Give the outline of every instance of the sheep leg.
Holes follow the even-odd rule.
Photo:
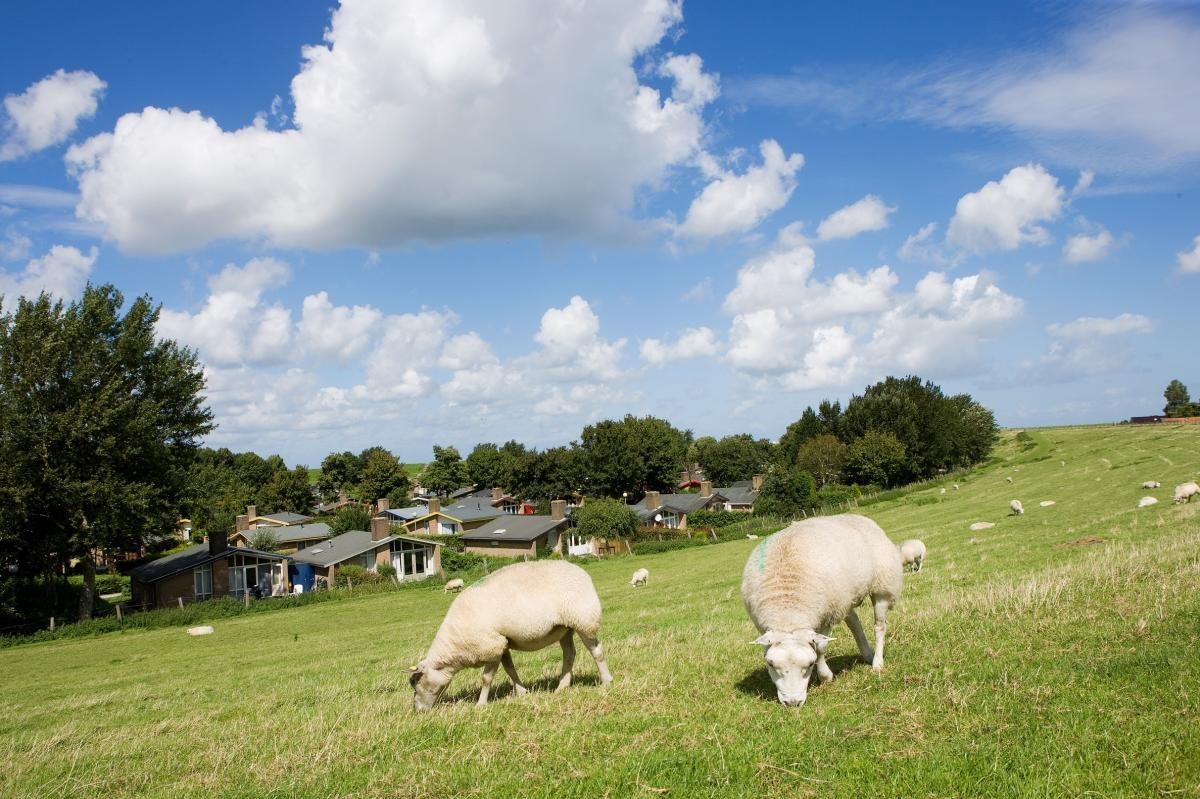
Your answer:
[[[922,568],[923,560],[924,559],[917,559],[916,562],[916,566],[915,570],[916,572],[920,572]]]
[[[876,642],[875,654],[871,665],[876,672],[880,672],[883,667],[884,643],[886,628],[886,615],[890,605],[890,601],[886,599],[882,599],[874,601],[874,607]]]
[[[845,620],[854,637],[861,656],[865,662],[872,663],[874,658],[874,654],[866,638],[855,608],[851,609]]]
[[[514,686],[516,694],[521,695],[526,694],[527,690],[520,680],[511,656],[510,650],[506,649],[502,655],[501,662],[510,680]]]
[[[821,652],[818,656],[815,666],[816,673],[822,682],[831,682],[834,678],[834,674],[826,662],[825,655]]]
[[[481,681],[482,686],[477,705],[482,706],[486,704],[488,697],[490,688],[495,674],[500,664],[500,661],[494,661],[484,665]]]
[[[589,637],[580,632],[580,637],[584,644],[592,655],[597,664],[601,683],[606,684],[612,682],[612,676],[607,665],[601,646],[598,639]]]
[[[561,690],[570,686],[572,679],[572,670],[576,652],[573,640],[574,636],[573,630],[568,630],[566,635],[560,641],[563,653],[563,663],[559,681],[556,690]]]

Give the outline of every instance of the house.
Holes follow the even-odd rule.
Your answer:
[[[712,490],[725,497],[724,510],[750,512],[761,490],[763,475],[753,475],[752,480],[738,481],[727,487],[719,487]]]
[[[258,515],[256,505],[247,505],[246,520],[246,526],[251,529],[261,526],[270,526],[275,527],[305,524],[312,521],[312,517],[292,512],[282,512],[266,515]]]
[[[317,504],[316,509],[319,514],[331,514],[345,507],[364,507],[365,503],[350,499],[346,491],[343,490],[338,492],[336,499],[334,501],[327,503],[322,502]]]
[[[490,503],[480,500],[471,500],[464,502],[458,502],[443,509],[440,500],[436,497],[430,498],[424,514],[404,522],[405,528],[411,533],[434,536],[439,535],[456,535],[479,527],[492,520],[504,515],[503,510],[492,507]]]
[[[293,583],[304,586],[304,590],[311,590],[314,577],[319,577],[332,584],[337,568],[347,565],[355,565],[374,572],[380,565],[391,564],[395,569],[398,580],[424,579],[429,576],[442,575],[440,543],[394,534],[388,516],[378,516],[372,519],[370,531],[348,531],[308,547],[292,556],[291,576]]]
[[[229,537],[230,543],[238,547],[250,547],[256,533],[267,528],[276,539],[278,552],[290,554],[332,537],[332,531],[327,524],[319,522],[304,524],[294,524],[282,526],[264,525],[248,527],[248,516],[238,516],[236,520],[236,531]]]
[[[551,503],[551,512],[549,516],[526,514],[505,514],[469,531],[463,533],[461,537],[466,553],[489,554],[505,557],[536,556],[539,550],[559,549],[560,539],[569,522],[566,513],[566,501],[556,500]]]
[[[186,603],[228,596],[240,598],[247,593],[273,596],[286,594],[289,590],[287,563],[289,559],[286,555],[230,546],[224,533],[216,533],[209,536],[207,541],[145,564],[130,571],[132,604],[160,607],[174,606],[181,600]]]
[[[726,500],[724,496],[712,490],[711,481],[702,481],[700,491],[696,493],[662,494],[656,491],[649,491],[641,501],[632,507],[645,526],[687,530],[687,515],[698,510],[713,510],[722,509]]]

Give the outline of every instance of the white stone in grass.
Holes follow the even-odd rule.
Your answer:
[[[1040,507],[1050,507],[1055,505],[1057,501],[1048,500],[1039,502]]]
[[[1153,505],[1158,504],[1159,500],[1157,498],[1150,496],[1145,496],[1140,499],[1138,503],[1138,507],[1141,508],[1148,507]]]
[[[187,634],[194,636],[208,635],[214,633],[214,627],[208,625],[192,627],[187,629]]]
[[[970,530],[974,531],[978,531],[993,528],[996,524],[989,522],[977,522],[970,525]]]

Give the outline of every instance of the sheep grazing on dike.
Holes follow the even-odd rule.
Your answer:
[[[635,587],[647,584],[649,574],[647,568],[639,568],[633,573],[630,584]]]
[[[919,572],[922,568],[923,561],[926,555],[926,548],[922,541],[915,539],[909,539],[902,542],[899,546],[903,566],[906,570],[911,565],[914,572]]]
[[[1190,502],[1192,496],[1200,495],[1200,485],[1193,481],[1176,486],[1174,490],[1173,503],[1178,504],[1186,502]]]
[[[1158,481],[1146,481],[1142,484],[1142,488],[1147,489],[1157,489],[1161,487],[1161,483]]]
[[[601,604],[591,579],[585,571],[569,562],[548,560],[517,563],[504,567],[469,587],[455,598],[427,653],[417,666],[411,667],[410,683],[415,690],[413,703],[415,711],[429,711],[460,669],[484,667],[478,705],[485,705],[497,667],[503,665],[518,694],[525,694],[509,651],[536,651],[557,642],[563,649],[563,664],[557,690],[565,689],[571,682],[575,651],[573,636],[577,632],[597,664],[602,685],[613,680],[597,637],[601,619]]]
[[[844,620],[855,637],[861,656],[877,671],[882,670],[887,611],[899,598],[904,578],[900,551],[875,522],[860,515],[846,514],[799,521],[756,545],[743,571],[742,596],[750,618],[762,635],[752,643],[763,646],[767,668],[782,704],[796,708],[804,704],[812,674],[827,681],[834,677],[824,658],[832,625]],[[873,604],[875,623],[875,650],[871,649],[854,609],[869,595]]]
[[[1023,515],[1024,512],[1022,503],[1019,500],[1015,499],[1010,502],[1010,510],[1012,515]]]
[[[446,582],[444,586],[444,593],[449,592],[457,592],[462,590],[465,584],[463,578],[456,578]]]

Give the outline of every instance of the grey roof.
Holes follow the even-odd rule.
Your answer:
[[[390,509],[383,511],[379,515],[388,515],[396,519],[406,521],[410,521],[417,518],[428,515],[429,512],[426,506],[420,505],[397,509]]]
[[[661,494],[659,498],[660,503],[658,507],[653,510],[647,509],[645,497],[632,508],[641,518],[648,518],[659,512],[664,510],[682,514],[690,513],[700,509],[715,501],[722,501],[726,498],[720,493],[715,491],[710,496],[704,497],[697,493],[667,494]]]
[[[480,500],[471,500],[467,502],[458,502],[441,509],[441,513],[464,522],[485,519],[492,519],[505,514],[502,510],[495,508],[488,502]]]
[[[230,547],[215,555],[210,553],[208,544],[201,543],[141,565],[129,572],[132,578],[143,583],[152,583],[182,571],[189,570],[229,555],[242,554],[253,554],[271,559],[288,560],[288,556],[251,549]]]
[[[464,486],[449,494],[450,500],[463,498],[471,494],[476,490],[474,484],[469,486]]]
[[[295,561],[321,566],[335,565],[400,539],[413,541],[434,546],[442,546],[437,542],[397,535],[391,535],[377,541],[372,539],[370,531],[348,531],[344,533],[295,553],[292,557]]]
[[[465,541],[478,540],[509,540],[523,542],[529,542],[567,523],[567,519],[554,519],[548,516],[532,515],[505,515],[464,534],[460,537]]]
[[[331,537],[332,531],[326,523],[316,522],[318,523],[292,525],[280,527],[258,528],[259,529],[269,529],[281,544],[286,543],[292,543],[303,540],[323,539]],[[249,541],[256,531],[254,528],[238,532]]]
[[[753,489],[753,482],[749,480],[735,482],[730,487],[715,488],[713,493],[720,493],[730,504],[739,504],[752,505],[760,493]]]
[[[277,522],[282,525],[292,526],[290,525],[304,524],[311,521],[312,517],[292,512],[282,512],[266,515],[261,515],[255,518]]]

